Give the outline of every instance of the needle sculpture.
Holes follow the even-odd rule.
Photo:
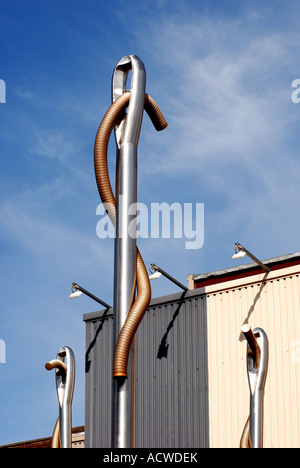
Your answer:
[[[151,290],[148,274],[141,255],[136,246],[136,236],[129,228],[136,218],[137,186],[137,149],[143,114],[145,108],[157,131],[167,128],[167,124],[159,108],[153,99],[145,93],[146,74],[143,63],[136,55],[130,55],[124,57],[117,65],[113,74],[112,89],[113,102],[104,117],[100,125],[95,139],[94,150],[94,162],[96,181],[100,197],[109,216],[115,228],[115,259],[114,282],[114,342],[113,377],[116,381],[113,393],[113,408],[113,419],[117,420],[116,424],[117,428],[113,432],[113,445],[120,447],[130,446],[129,437],[130,430],[125,429],[126,422],[132,417],[132,411],[127,410],[128,400],[133,398],[129,394],[128,388],[130,384],[124,382],[128,377],[128,361],[132,342],[137,329],[148,307],[151,297]],[[109,139],[114,128],[117,148],[116,193],[112,190],[108,169],[107,154]],[[128,72],[132,71],[130,92],[125,89]]]

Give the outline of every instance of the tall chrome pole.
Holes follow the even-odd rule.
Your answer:
[[[136,213],[132,208],[137,201],[137,147],[142,121],[144,105],[146,76],[144,65],[139,58],[132,54],[123,58],[116,67],[113,75],[112,86],[113,101],[124,92],[128,73],[132,69],[131,86],[131,96],[127,114],[115,128],[115,133],[117,145],[116,205],[116,227],[114,270],[114,317],[113,350],[115,348],[120,332],[125,321],[135,294],[136,274],[136,237],[128,227],[135,223]],[[112,447],[119,448],[129,448],[133,446],[133,429],[132,425],[133,403],[133,352],[131,348],[128,363],[128,379],[120,378],[113,380],[112,407]]]

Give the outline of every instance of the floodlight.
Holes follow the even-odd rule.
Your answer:
[[[162,273],[159,272],[159,271],[155,271],[157,272],[153,273],[149,276],[149,280],[153,280],[157,279],[161,277]]]
[[[245,252],[241,250],[237,252],[232,256],[232,259],[236,259],[243,258],[246,254],[246,252]]]
[[[77,290],[73,292],[69,295],[70,300],[72,298],[76,298],[80,296],[82,293],[82,291],[78,290]]]
[[[239,243],[235,243],[235,253],[232,257],[232,259],[236,259],[244,257],[246,255],[250,258],[262,268],[267,272],[270,272],[270,269],[265,265],[251,253],[244,247],[240,244]]]

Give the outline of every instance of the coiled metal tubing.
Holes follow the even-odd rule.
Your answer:
[[[113,129],[120,119],[129,103],[131,93],[126,91],[114,101],[106,113],[98,129],[95,140],[94,149],[94,164],[96,181],[100,197],[108,214],[110,219],[115,227],[116,215],[116,200],[110,182],[108,169],[107,154],[109,140]],[[131,306],[124,324],[119,335],[114,354],[113,365],[113,378],[127,378],[127,365],[130,348],[137,329],[148,307],[151,297],[151,289],[148,274],[141,255],[137,248],[136,281],[136,299],[132,298]],[[162,130],[167,127],[167,123],[163,115],[155,101],[146,93],[145,98],[144,107],[157,131]]]

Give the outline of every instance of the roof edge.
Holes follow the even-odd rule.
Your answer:
[[[238,273],[243,273],[246,271],[250,271],[258,268],[258,263],[253,262],[241,265],[227,268],[211,272],[196,275],[191,273],[191,275],[194,281],[204,280],[210,278],[222,276],[229,274]],[[270,267],[274,265],[282,264],[299,259],[300,262],[300,252],[295,252],[297,253],[293,253],[281,256],[271,258],[261,261],[266,265]]]

